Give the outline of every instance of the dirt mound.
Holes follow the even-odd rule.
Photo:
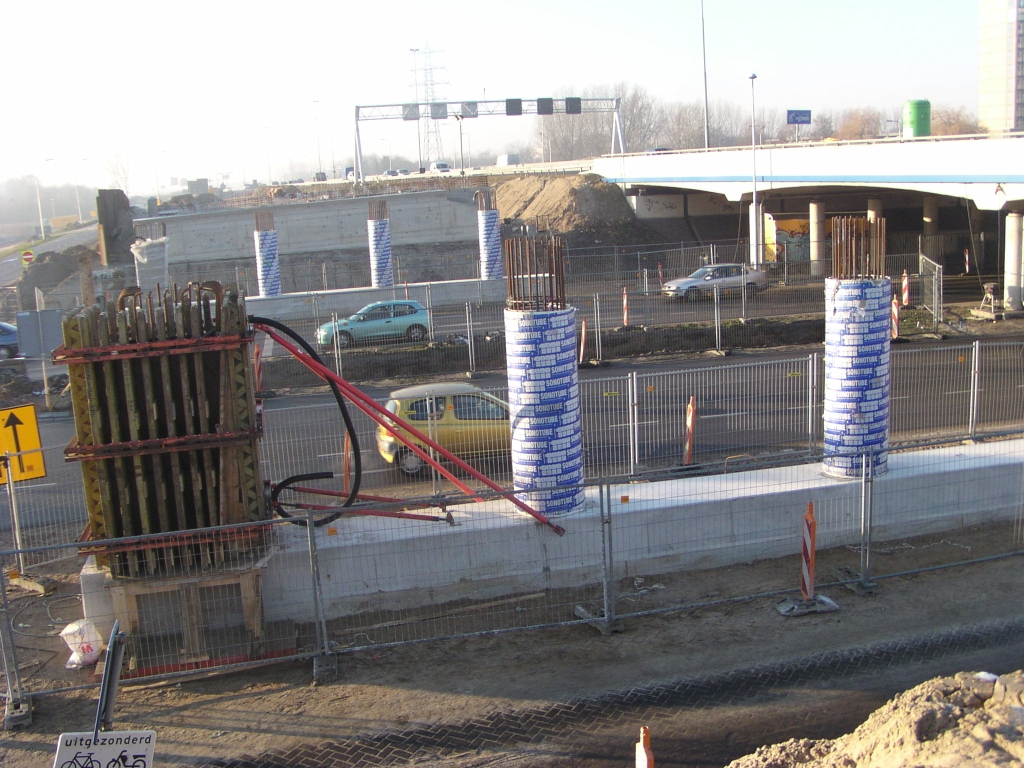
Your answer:
[[[16,283],[20,305],[23,310],[36,310],[36,304],[34,288],[38,287],[46,295],[71,275],[77,275],[80,257],[88,258],[95,269],[100,263],[100,255],[96,250],[79,244],[61,252],[49,251],[37,255],[24,271]]]
[[[605,182],[593,175],[567,176],[522,176],[503,181],[494,188],[495,202],[503,220],[513,220],[536,225],[540,231],[549,230],[562,234],[569,246],[631,244],[660,241],[657,233],[640,223],[619,187]]]
[[[758,749],[755,753],[730,763],[727,768],[887,768],[938,766],[969,766],[978,767],[1020,765],[1024,762],[1024,671],[997,677],[987,673],[959,673],[953,677],[936,678],[900,694],[875,712],[852,733],[834,740],[796,739]]]

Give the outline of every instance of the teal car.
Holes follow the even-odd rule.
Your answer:
[[[356,344],[400,340],[419,343],[427,337],[430,325],[428,310],[416,301],[408,300],[373,302],[346,319],[341,319],[321,325],[316,331],[316,341],[319,346],[325,348],[333,347],[346,348]]]

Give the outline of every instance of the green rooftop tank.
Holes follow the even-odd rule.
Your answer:
[[[903,106],[903,138],[925,137],[931,135],[930,127],[931,107],[930,102],[926,100],[907,100]]]

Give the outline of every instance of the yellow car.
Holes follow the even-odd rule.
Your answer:
[[[440,383],[410,387],[392,392],[386,406],[389,412],[398,416],[422,433],[461,459],[493,455],[509,455],[511,438],[508,404],[470,384],[456,383]],[[428,467],[427,462],[407,448],[380,425],[376,437],[378,451],[385,461],[396,466],[406,475],[418,475]],[[413,438],[417,445],[424,446],[420,440]]]

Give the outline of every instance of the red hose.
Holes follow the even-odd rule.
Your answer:
[[[565,529],[554,523],[490,479],[435,442],[395,414],[389,412],[374,400],[326,367],[318,363],[269,327],[257,322],[253,327],[264,332],[324,381],[334,382],[353,404],[452,482],[464,493],[482,502],[479,496],[436,460],[416,444],[403,438],[394,423],[425,444],[440,455],[490,488],[506,497],[511,503],[560,535],[565,533]]]

